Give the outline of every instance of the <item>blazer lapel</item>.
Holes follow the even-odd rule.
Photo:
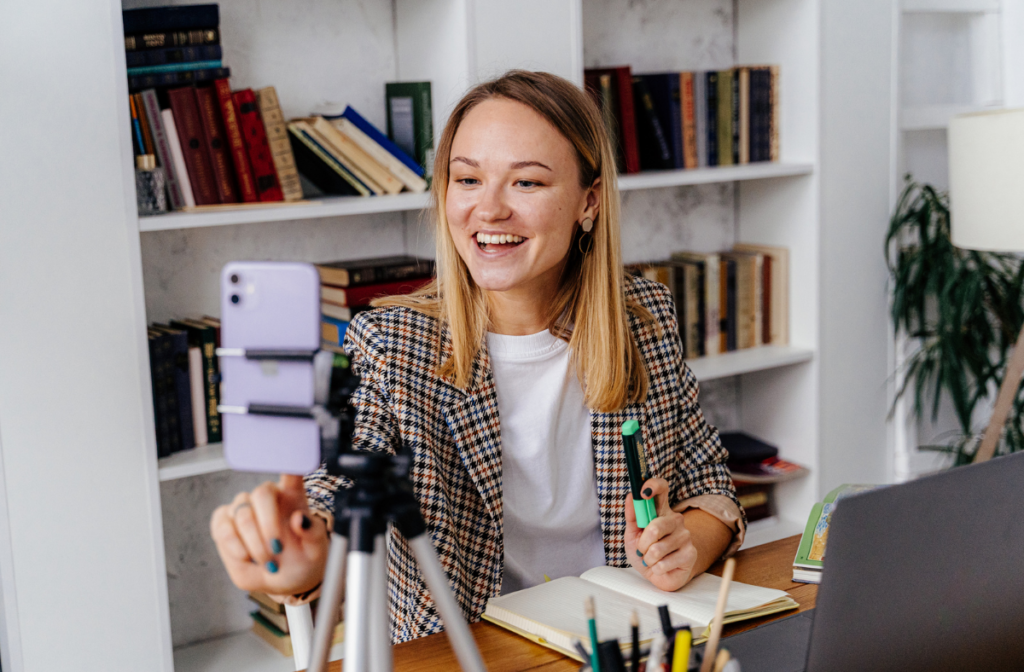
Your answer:
[[[464,390],[457,387],[449,380],[444,380],[449,393],[441,409],[454,440],[458,452],[485,505],[499,535],[502,531],[502,472],[500,426],[496,392],[485,344],[473,363],[473,372],[470,385]],[[446,332],[442,344],[442,357],[451,355],[451,344]]]

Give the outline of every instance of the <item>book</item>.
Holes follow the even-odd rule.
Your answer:
[[[424,171],[424,176],[429,180],[433,173],[434,147],[431,84],[428,80],[421,82],[391,82],[385,84],[385,90],[388,137],[407,154],[415,159]]]
[[[330,317],[343,322],[350,322],[352,318],[352,312],[350,307],[325,301],[321,301],[321,312],[322,316]]]
[[[247,203],[258,202],[259,198],[257,193],[251,166],[245,146],[237,114],[237,110],[232,96],[228,79],[216,79],[214,84],[225,132],[232,159],[231,164],[234,171],[241,201]]]
[[[165,178],[170,207],[174,209],[181,209],[185,203],[175,164],[172,157],[171,145],[164,124],[155,90],[147,89],[139,94],[143,104],[144,116],[148,123],[154,146],[160,165],[164,168]],[[174,145],[179,144],[176,137]]]
[[[260,604],[258,611],[260,615],[267,621],[276,627],[277,629],[286,634],[290,634],[290,630],[286,614],[265,608]]]
[[[168,96],[173,114],[180,144],[196,205],[204,205],[220,203],[210,158],[207,152],[194,89],[189,86],[168,91]]]
[[[684,346],[684,358],[689,359],[704,356],[706,307],[704,303],[705,298],[703,290],[705,264],[697,261],[677,261],[677,296],[676,300],[679,326]]]
[[[329,316],[321,315],[321,337],[323,342],[331,346],[339,348],[342,346],[345,333],[349,324],[349,320],[341,320]]]
[[[717,73],[717,154],[718,160],[717,165],[733,165],[733,127],[732,90],[733,70],[722,70]]]
[[[254,611],[250,615],[253,620],[252,629],[254,633],[273,647],[286,657],[292,657],[294,652],[289,634],[280,630],[259,611]],[[344,642],[344,622],[338,622],[335,628],[332,644],[339,644]]]
[[[760,344],[761,314],[761,268],[764,256],[754,252],[732,251],[721,255],[735,262],[736,272],[736,296],[735,313],[736,349],[746,349]]]
[[[695,137],[697,157],[697,167],[706,167],[708,163],[708,149],[706,77],[704,72],[693,72],[693,76]]]
[[[736,484],[736,496],[739,503],[746,515],[748,523],[772,517],[773,486],[770,484]]]
[[[266,133],[252,89],[243,89],[232,94],[244,143],[253,173],[256,191],[260,202],[270,202],[283,201],[284,197],[273,162]]]
[[[188,336],[185,331],[171,328],[165,325],[157,324],[153,328],[163,333],[169,338],[168,365],[171,369],[167,375],[172,376],[174,400],[173,407],[177,415],[177,435],[172,442],[172,453],[184,450],[189,450],[195,447],[195,439],[193,427],[191,384],[189,377]]]
[[[800,478],[810,473],[807,468],[775,456],[756,463],[748,463],[734,468],[730,466],[730,473],[736,485],[745,484],[772,484]]]
[[[767,339],[762,338],[763,342],[774,345],[785,345],[789,343],[789,309],[788,305],[789,289],[789,250],[783,247],[746,243],[734,244],[734,250],[742,252],[753,252],[762,254],[770,273],[766,285],[769,289],[768,312],[768,324],[769,330]]]
[[[285,605],[274,600],[270,596],[265,593],[251,590],[248,594],[248,598],[260,606],[262,610],[282,615],[286,613]]]
[[[269,86],[258,90],[255,93],[266,132],[272,159],[280,184],[285,201],[297,201],[304,197],[288,134],[287,128],[274,86]]]
[[[402,162],[367,135],[348,119],[344,118],[332,118],[329,122],[399,180],[406,189],[415,193],[421,193],[427,190],[427,182],[409,168]]]
[[[369,304],[372,299],[383,296],[409,294],[429,284],[433,278],[410,278],[382,283],[345,288],[328,286],[321,286],[321,296],[323,300],[342,306],[359,306]]]
[[[136,75],[128,76],[128,88],[130,92],[148,88],[163,88],[211,82],[217,79],[230,77],[230,68],[220,67],[216,68]]]
[[[214,87],[206,86],[194,89],[206,147],[211,162],[217,193],[221,203],[239,203],[239,195],[235,180],[235,172],[230,153],[230,147],[224,129],[218,96]]]
[[[654,100],[647,86],[647,82],[641,76],[633,76],[633,93],[636,104],[637,122],[636,132],[640,155],[641,170],[664,170],[672,168],[672,155],[667,136],[655,107]]]
[[[125,46],[126,52],[151,49],[213,45],[219,44],[219,30],[215,27],[202,29],[162,31],[125,35]]]
[[[168,379],[165,373],[165,364],[170,346],[169,336],[159,331],[151,328],[147,330],[151,380],[151,389],[153,401],[156,445],[158,458],[167,457],[173,452],[172,447],[170,422],[172,415],[169,405]]]
[[[698,109],[696,96],[697,92],[695,88],[696,79],[693,72],[681,72],[679,77],[680,113],[681,117],[680,124],[681,131],[683,168],[691,169],[699,167],[698,157],[699,153],[697,129],[697,117]]]
[[[730,122],[732,135],[731,142],[732,164],[739,165],[740,139],[740,111],[739,68],[731,69],[730,90],[731,118]]]
[[[813,506],[807,520],[793,564],[794,581],[809,583],[819,583],[825,559],[829,526],[832,514],[840,501],[844,498],[883,487],[879,485],[860,485],[844,484],[830,491],[822,501]]]
[[[640,646],[649,643],[661,628],[657,607],[667,604],[675,623],[690,623],[696,643],[706,640],[709,624],[714,614],[721,578],[704,573],[678,591],[668,592],[657,589],[632,568],[596,567],[577,577],[563,577],[523,590],[489,599],[482,618],[580,661],[580,655],[572,644],[572,639],[579,639],[589,646],[588,627],[583,608],[585,598],[593,596],[597,612],[597,620],[602,640],[618,640],[627,652],[631,645],[630,612],[635,609],[640,617]],[[730,588],[724,622],[731,623],[796,608],[798,604],[784,591],[753,586],[733,581]]]
[[[347,106],[340,117],[348,120],[366,135],[401,162],[418,176],[424,178],[426,174],[424,169],[411,157],[401,149],[378,129],[367,121],[351,106]],[[328,118],[333,120],[333,116]]]
[[[147,116],[145,112],[141,93],[130,94],[131,102],[135,109],[135,116],[138,118],[143,139],[144,153],[155,155],[156,151],[155,145],[151,129],[149,125]]]
[[[346,164],[354,174],[362,174],[366,179],[360,178],[366,184],[372,183],[381,193],[394,194],[400,192],[403,185],[397,178],[357,145],[341,131],[323,117],[311,117],[306,121],[317,135],[325,141],[336,156],[343,159]]]
[[[707,166],[720,166],[718,155],[718,71],[707,71],[705,75],[705,107],[707,158]]]
[[[190,5],[150,7],[122,11],[123,30],[125,34],[188,30],[198,28],[216,28],[219,24],[219,11],[217,3]]]
[[[193,432],[195,447],[201,447],[208,444],[207,423],[204,388],[204,374],[201,351],[200,347],[190,344],[188,351],[190,398],[192,407]]]
[[[737,88],[738,92],[737,116],[738,128],[737,135],[738,139],[737,162],[742,165],[750,163],[751,159],[750,92],[750,67],[741,67],[736,70],[738,74]]]
[[[126,52],[126,64],[128,68],[170,64],[177,63],[193,63],[201,61],[220,61],[222,57],[222,47],[218,44],[208,44],[210,45],[186,46],[156,49],[130,50]]]
[[[737,350],[737,279],[736,275],[737,265],[736,260],[722,255],[720,259],[720,330],[719,353],[729,352]]]
[[[769,107],[768,140],[768,160],[776,162],[780,160],[780,129],[779,102],[780,98],[779,87],[780,66],[770,66],[768,103]]]
[[[681,98],[680,84],[681,80],[679,72],[637,75],[644,83],[649,94],[669,152],[670,159],[667,168],[684,169]]]
[[[434,272],[434,264],[432,260],[403,255],[385,257],[335,261],[315,264],[323,284],[341,288],[361,286],[406,279],[432,277]]]
[[[303,175],[319,189],[326,194],[370,196],[372,192],[341,162],[318,142],[309,125],[304,122],[290,122],[288,126],[293,152],[298,170]]]
[[[221,60],[206,60],[208,61],[173,63],[167,63],[160,65],[152,65],[127,68],[127,75],[132,76],[149,75],[180,72],[194,70],[218,69],[223,67]]]
[[[198,320],[189,319],[171,321],[170,326],[187,332],[189,345],[200,348],[203,370],[204,397],[207,425],[207,439],[209,443],[219,443],[222,439],[222,428],[220,415],[217,409],[220,401],[219,366],[215,352],[217,345],[217,337],[215,328]]]
[[[170,163],[164,165],[171,166],[176,177],[176,181],[181,197],[182,207],[194,207],[196,204],[185,162],[184,155],[177,132],[172,110],[167,109],[159,111],[162,123],[167,140],[167,145],[170,156]]]
[[[705,314],[703,319],[704,331],[704,343],[701,349],[703,356],[717,355],[722,351],[720,345],[720,332],[721,324],[720,309],[721,305],[720,266],[719,255],[713,254],[685,252],[672,253],[672,258],[681,261],[693,262],[703,266],[703,278],[702,285],[704,296],[703,302]]]
[[[584,73],[588,92],[600,106],[600,76],[610,75],[615,94],[615,118],[617,122],[617,154],[620,158],[620,172],[635,173],[641,171],[641,162],[637,134],[637,112],[634,104],[633,77],[629,65],[610,68],[598,68],[586,69]]]

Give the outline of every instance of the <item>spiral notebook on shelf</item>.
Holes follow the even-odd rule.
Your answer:
[[[667,592],[654,587],[635,570],[610,567],[599,567],[587,571],[579,577],[564,577],[523,590],[490,599],[483,615],[484,619],[573,658],[581,660],[571,641],[578,638],[589,648],[588,624],[584,614],[584,600],[591,595],[595,598],[598,632],[602,641],[614,638],[627,650],[631,642],[630,615],[634,608],[639,614],[641,645],[647,645],[661,628],[657,607],[667,604],[677,627],[689,622],[697,644],[705,640],[715,610],[721,578],[704,573],[676,592]],[[741,621],[796,608],[798,604],[784,591],[754,586],[733,581],[730,588],[724,623]]]

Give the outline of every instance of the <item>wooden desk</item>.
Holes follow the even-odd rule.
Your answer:
[[[773,620],[814,608],[817,586],[792,582],[792,564],[799,541],[799,536],[788,538],[737,553],[736,581],[786,591],[800,604],[798,609],[726,626],[724,636],[736,634]],[[528,670],[542,672],[568,672],[578,670],[579,663],[552,650],[541,646],[490,623],[480,622],[470,626],[489,672],[519,672]],[[460,667],[444,633],[440,633],[394,646],[394,669],[398,672],[456,671]],[[341,672],[341,660],[330,665],[329,672]],[[710,570],[712,574],[721,575],[722,567],[720,562]]]

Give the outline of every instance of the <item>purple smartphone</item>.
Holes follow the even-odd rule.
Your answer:
[[[275,262],[231,262],[224,267],[221,276],[221,348],[315,350],[320,347],[320,285],[317,270],[310,264]],[[223,418],[225,460],[236,471],[305,474],[313,471],[321,464],[319,426],[311,419],[224,413]],[[308,407],[314,403],[313,362],[250,361],[242,357],[220,357],[222,406],[246,406],[253,403]]]

